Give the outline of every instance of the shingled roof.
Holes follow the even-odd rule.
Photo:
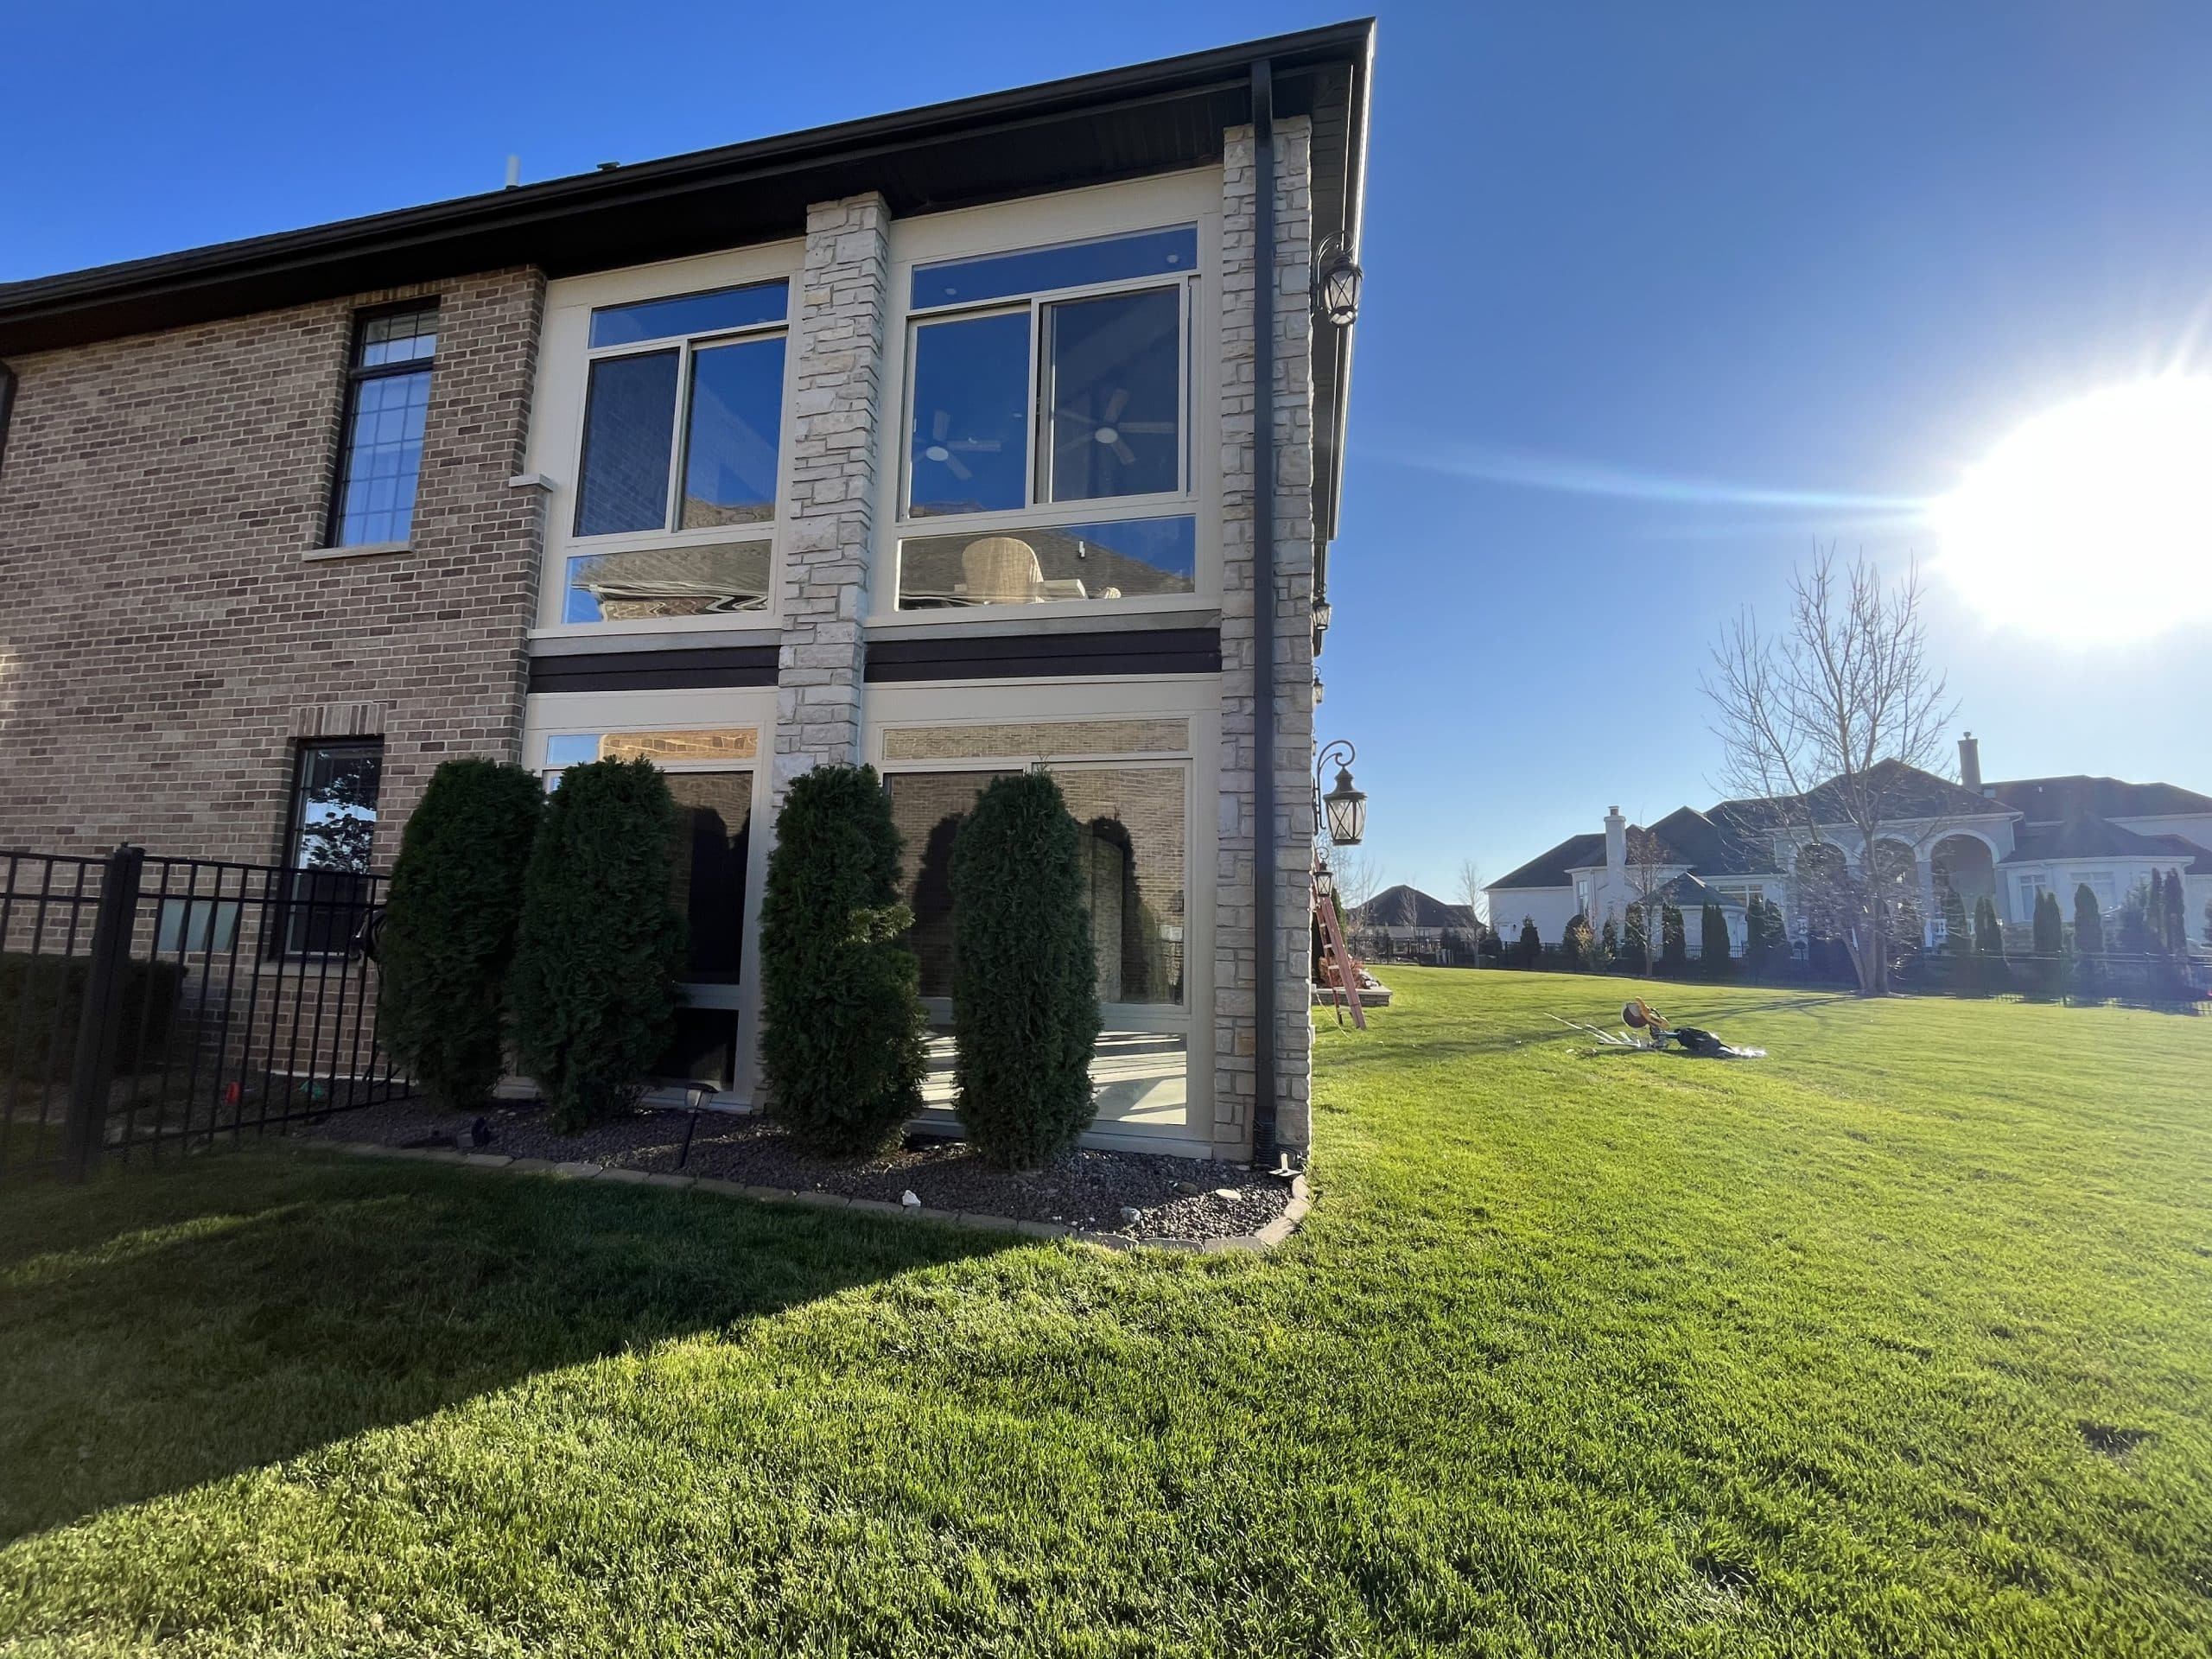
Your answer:
[[[1493,888],[1503,889],[1557,887],[1569,885],[1571,869],[1604,862],[1605,838],[1601,832],[1572,836],[1488,886]]]
[[[2004,781],[1987,785],[1988,795],[2003,804],[2024,814],[2027,823],[2059,823],[2086,817],[2212,815],[2212,798],[2166,783],[2136,784],[2108,777],[2073,775]]]
[[[1360,927],[1471,928],[1476,924],[1472,912],[1467,906],[1450,905],[1410,886],[1401,884],[1386,889],[1351,913],[1352,925]]]

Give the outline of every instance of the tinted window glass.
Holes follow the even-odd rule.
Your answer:
[[[911,307],[915,309],[1000,298],[1154,275],[1186,273],[1196,268],[1197,229],[1188,226],[917,267],[912,274]]]
[[[1045,308],[1051,486],[1046,499],[1058,501],[1174,492],[1180,484],[1180,304],[1178,291],[1166,289],[1055,304]]]
[[[779,337],[696,351],[693,359],[681,528],[762,522],[773,517],[785,350],[785,340]]]
[[[675,897],[687,920],[685,979],[696,982],[734,983],[739,981],[742,947],[746,873],[748,853],[752,774],[742,772],[672,772],[666,779],[678,810],[678,840],[674,869]]]
[[[355,366],[365,368],[426,359],[435,354],[437,330],[437,312],[434,307],[398,313],[387,313],[363,320]]]
[[[563,615],[564,623],[581,623],[758,611],[766,607],[771,563],[770,544],[760,543],[655,548],[570,557]]]
[[[300,751],[296,781],[289,861],[297,873],[291,878],[283,937],[285,948],[295,954],[340,952],[347,949],[365,915],[366,884],[359,879],[368,871],[377,821],[381,761],[381,743],[356,741],[308,744]]]
[[[426,370],[364,378],[356,384],[349,427],[335,545],[355,546],[406,541],[410,534],[430,388],[431,373]]]
[[[961,607],[988,604],[1116,600],[1148,594],[1191,593],[1195,590],[1196,520],[1189,516],[1046,527],[1026,526],[1010,532],[907,537],[900,542],[898,603],[901,609]]]
[[[601,360],[592,365],[575,533],[590,535],[664,528],[679,365],[678,353],[669,351]]]
[[[1014,509],[1026,505],[1027,410],[1029,376],[1029,320],[1026,312],[926,325],[916,330],[914,351],[914,413],[910,449],[910,513],[918,516]]]
[[[779,281],[596,309],[592,314],[589,344],[593,348],[721,331],[784,320],[787,307],[787,283]]]

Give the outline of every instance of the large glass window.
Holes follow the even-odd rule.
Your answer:
[[[1180,295],[1169,289],[1046,306],[1046,394],[1051,460],[1046,499],[1058,501],[1173,493],[1180,483]]]
[[[1077,826],[1099,998],[1109,1004],[1180,1004],[1185,994],[1186,773],[1181,766],[1056,768],[1054,774]],[[980,791],[1005,770],[893,773],[887,779],[894,821],[903,838],[902,871],[906,896],[917,918],[911,939],[921,961],[921,994],[938,998],[950,995],[953,946],[950,866],[954,839]]]
[[[366,883],[377,820],[382,752],[380,739],[302,743],[296,758],[286,861],[293,869],[283,936],[285,948],[292,953],[341,953],[347,950],[365,914]]]
[[[1187,334],[1197,257],[1196,228],[1186,227],[917,267],[912,280],[905,520],[969,519],[963,533],[900,537],[899,608],[1112,600],[1195,589],[1196,517],[1161,507],[1189,493]],[[1068,524],[1067,506],[1109,502],[1150,505],[1151,516]]]
[[[769,543],[656,540],[685,532],[772,524],[776,516],[786,366],[787,284],[781,281],[597,309],[590,321],[592,346],[573,531],[578,538],[626,537],[641,545],[569,558],[563,620],[588,622],[764,609],[767,601]],[[606,346],[647,346],[646,350],[607,352]]]
[[[416,495],[437,333],[437,308],[434,303],[364,316],[357,326],[350,372],[340,471],[328,540],[333,546],[363,546],[407,542]]]
[[[671,897],[686,922],[685,982],[706,985],[738,983],[742,961],[753,772],[715,763],[753,760],[758,753],[758,731],[746,728],[554,734],[547,739],[543,772],[548,789],[557,788],[567,767],[602,760],[650,760],[664,769],[678,815]]]
[[[1027,504],[1030,315],[1026,311],[924,325],[916,331],[914,346],[915,412],[911,446],[911,514],[915,518],[1020,508]]]

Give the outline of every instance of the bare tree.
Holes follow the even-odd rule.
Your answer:
[[[1778,836],[1827,850],[1801,863],[1821,890],[1800,893],[1800,913],[1830,916],[1846,940],[1862,995],[1879,995],[1887,989],[1891,939],[1903,905],[1918,897],[1884,874],[1880,849],[1885,828],[1928,815],[1912,806],[1926,792],[1920,776],[1942,762],[1955,706],[1929,658],[1916,565],[1892,587],[1863,556],[1841,567],[1831,546],[1792,577],[1789,622],[1777,634],[1764,634],[1751,613],[1741,614],[1713,652],[1713,668],[1703,683],[1725,749],[1723,777],[1731,794],[1757,798]],[[1854,868],[1826,829],[1847,825],[1861,858]]]
[[[1370,855],[1363,849],[1338,848],[1332,850],[1330,861],[1337,893],[1337,905],[1340,918],[1346,918],[1364,906],[1384,884]]]
[[[1469,920],[1465,931],[1467,949],[1471,951],[1479,950],[1484,929],[1488,924],[1489,903],[1483,874],[1478,860],[1469,857],[1462,860],[1457,874],[1458,899]]]
[[[1642,942],[1640,969],[1647,977],[1650,975],[1658,950],[1662,903],[1654,896],[1670,877],[1672,851],[1655,832],[1631,824],[1625,833],[1625,863],[1634,886],[1633,906],[1642,912],[1639,933]]]

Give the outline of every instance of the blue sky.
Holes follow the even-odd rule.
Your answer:
[[[2212,9],[2183,3],[1776,6],[1382,4],[1351,458],[1321,729],[1358,744],[1378,868],[1449,896],[1464,857],[1495,875],[1619,804],[1643,818],[1711,797],[1718,756],[1696,686],[1709,642],[1739,604],[1772,608],[1792,564],[1829,539],[1897,566],[1931,541],[1911,513],[2027,416],[2175,363],[2212,311]],[[1108,10],[973,0],[955,10],[636,3],[621,6],[19,7],[0,35],[17,73],[0,113],[0,281],[495,188],[511,151],[535,180],[1236,41],[1352,15],[1349,5],[1121,2]],[[1991,776],[2095,770],[2212,789],[2212,657],[2200,630],[2091,650],[1993,632],[1963,598],[1938,588],[1930,620]]]

